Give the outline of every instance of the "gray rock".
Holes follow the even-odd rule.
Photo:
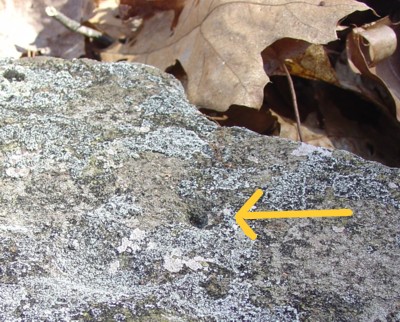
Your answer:
[[[0,61],[0,271],[0,321],[186,321],[190,320],[243,321],[400,321],[399,271],[400,228],[399,224],[400,192],[399,170],[363,160],[347,152],[326,150],[286,140],[261,136],[240,128],[220,128],[202,116],[184,97],[184,92],[176,80],[154,68],[137,64],[98,64],[92,61],[39,60]],[[266,193],[256,205],[258,210],[283,210],[351,208],[355,213],[353,217],[258,220],[249,223],[259,237],[252,242],[235,223],[236,213],[257,187]]]

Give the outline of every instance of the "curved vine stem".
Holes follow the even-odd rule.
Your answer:
[[[282,62],[281,65],[287,77],[291,94],[292,98],[292,101],[296,119],[298,133],[300,141],[303,142],[303,138],[302,136],[300,118],[298,108],[297,100],[294,86],[293,81],[289,72],[284,62]]]

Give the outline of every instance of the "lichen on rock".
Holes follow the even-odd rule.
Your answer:
[[[286,140],[261,136],[241,128],[220,128],[205,118],[186,100],[182,87],[173,77],[149,66],[125,63],[102,64],[87,60],[25,59],[23,61],[0,60],[0,321],[46,320],[51,321],[151,321],[226,320],[247,321],[331,321],[399,320],[400,279],[399,170],[363,160],[347,152],[319,149]],[[256,188],[262,188],[266,194],[256,205],[257,210],[286,210],[351,208],[354,217],[283,219],[249,222],[259,237],[254,242],[247,238],[235,222],[235,214]]]

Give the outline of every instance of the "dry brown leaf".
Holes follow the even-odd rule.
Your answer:
[[[359,91],[374,101],[382,104],[388,108],[388,112],[396,116],[400,122],[400,48],[399,44],[400,38],[400,30],[399,25],[393,25],[387,17],[383,19],[370,25],[354,29],[348,37],[346,46],[350,69],[355,72],[367,78],[380,86],[379,91],[375,88],[370,88],[367,86],[357,86]]]
[[[232,105],[237,105],[260,108],[263,101],[263,90],[269,79],[264,70],[261,52],[277,40],[284,38],[300,39],[310,43],[322,44],[336,39],[336,27],[340,19],[357,10],[368,10],[367,5],[351,0],[308,0],[297,2],[289,0],[260,0],[250,1],[228,0],[187,0],[175,30],[171,33],[170,27],[174,17],[174,11],[161,12],[157,13],[145,23],[137,38],[130,44],[117,44],[102,54],[102,59],[106,61],[115,61],[123,57],[128,60],[141,62],[156,66],[164,70],[179,61],[188,76],[187,93],[190,101],[196,105],[219,111],[225,111]]]
[[[127,22],[122,21],[119,17],[119,0],[97,0],[97,6],[93,13],[93,15],[89,21],[90,24],[94,26],[100,31],[106,34],[115,39],[118,39],[132,36],[136,30],[138,26],[131,21]]]
[[[57,57],[68,58],[74,58],[79,57],[84,54],[84,38],[80,35],[68,30],[58,22],[47,16],[44,9],[48,6],[53,6],[69,17],[75,20],[80,21],[88,19],[93,9],[93,0],[78,0],[74,1],[62,0],[0,0],[0,40],[1,44],[0,53],[0,57],[12,57],[17,58],[21,56],[21,52],[16,48],[35,49],[46,49],[46,54]]]
[[[120,8],[119,12],[122,19],[125,20],[132,17],[139,16],[145,19],[152,17],[156,12],[174,10],[174,18],[171,24],[171,30],[175,29],[181,13],[185,4],[186,0],[167,0],[169,1],[161,0],[120,0]]]
[[[328,137],[326,132],[318,127],[317,122],[318,124],[317,116],[315,112],[308,114],[306,119],[301,125],[301,133],[302,131],[303,142],[316,146],[322,147],[329,148],[333,149],[335,147],[334,143],[331,138]],[[282,116],[272,111],[271,110],[272,115],[276,117],[280,125],[280,132],[279,136],[285,138],[295,141],[299,141],[299,137],[296,122],[288,118]]]
[[[262,56],[264,63],[264,68],[268,76],[285,75],[281,65],[283,61],[289,70],[291,75],[315,80],[319,80],[333,84],[338,84],[335,71],[332,67],[324,46],[310,43],[296,39],[283,38],[277,41],[263,51]]]
[[[318,80],[323,81],[330,84],[337,85],[339,84],[338,79],[337,81],[336,73],[330,62],[329,58],[323,45],[312,44],[308,44],[307,48],[300,54],[292,58],[289,55],[286,59],[284,55],[282,58],[285,64],[288,68],[291,75],[305,78],[313,80]]]

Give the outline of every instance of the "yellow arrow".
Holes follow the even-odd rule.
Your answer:
[[[261,197],[263,195],[263,191],[261,189],[257,189],[253,194],[246,202],[237,213],[235,217],[237,223],[248,237],[253,240],[257,239],[257,235],[250,227],[246,222],[245,219],[263,219],[286,218],[295,218],[318,217],[345,216],[352,216],[352,210],[348,209],[322,210],[305,210],[283,211],[272,211],[254,212],[250,212],[250,210]]]

